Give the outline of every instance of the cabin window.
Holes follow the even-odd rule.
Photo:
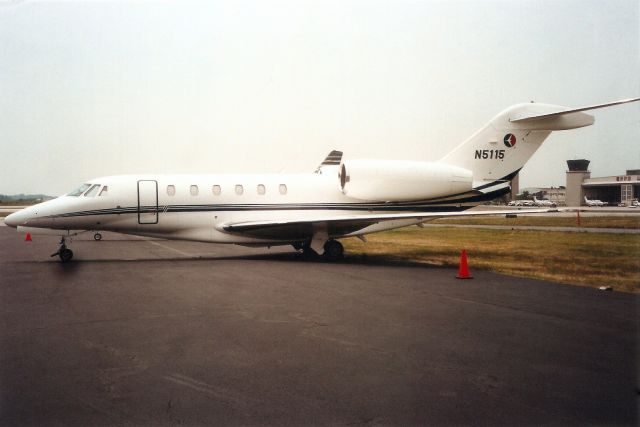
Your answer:
[[[266,192],[265,186],[263,184],[259,184],[257,187],[257,193],[260,195],[264,195]]]
[[[220,185],[213,185],[212,190],[213,194],[217,196],[221,194],[221,189]]]
[[[100,190],[99,196],[106,196],[108,193],[108,186],[104,186],[101,191]]]
[[[287,194],[287,188],[286,184],[280,184],[279,187],[279,192],[282,196],[283,195]]]
[[[99,183],[98,184],[94,185],[83,195],[86,197],[94,197],[100,187]]]
[[[191,185],[190,188],[190,194],[193,196],[197,196],[199,192],[198,186],[196,185]]]
[[[79,196],[87,190],[91,185],[91,184],[86,183],[84,184],[83,184],[79,187],[73,191],[68,194],[68,196],[72,196],[76,197]]]
[[[168,185],[167,188],[167,195],[172,196],[174,196],[176,192],[175,187],[174,185]]]
[[[241,185],[236,185],[235,188],[235,193],[238,195],[242,195],[243,193],[243,186]]]

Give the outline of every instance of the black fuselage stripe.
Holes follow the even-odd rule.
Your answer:
[[[374,209],[370,209],[337,207],[333,208],[319,207],[287,207],[273,208],[239,207],[213,206],[206,208],[197,208],[169,209],[165,210],[161,208],[144,208],[140,210],[130,211],[124,211],[102,212],[98,213],[90,212],[73,212],[49,217],[54,218],[68,218],[89,216],[110,215],[127,214],[150,213],[182,213],[213,212],[233,212],[256,211],[308,211],[329,210],[356,211],[368,213],[385,211],[390,212],[418,213],[441,212],[459,211],[471,208],[472,206],[457,206],[425,206],[418,209],[405,207],[379,207]]]

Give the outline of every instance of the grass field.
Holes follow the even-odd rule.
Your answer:
[[[468,251],[470,269],[488,270],[510,275],[542,279],[562,283],[594,287],[611,286],[618,291],[637,292],[640,284],[640,234],[578,233],[543,231],[466,229],[454,228],[424,228],[410,227],[367,236],[368,242],[364,243],[354,238],[344,239],[345,249],[349,254],[379,257],[448,266],[457,266],[462,248]]]
[[[454,224],[477,225],[530,226],[571,227],[604,228],[640,229],[640,214],[633,214],[624,216],[581,216],[579,226],[576,216],[567,217],[561,216],[518,216],[517,218],[495,217],[455,218],[438,219],[430,222],[434,224]]]

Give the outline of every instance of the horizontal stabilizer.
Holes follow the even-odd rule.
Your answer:
[[[539,121],[542,119],[547,119],[556,118],[586,111],[592,110],[628,103],[639,101],[640,98],[633,98],[612,102],[583,107],[541,114],[525,115],[518,117],[514,117],[510,118],[510,122],[517,123],[527,123]]]

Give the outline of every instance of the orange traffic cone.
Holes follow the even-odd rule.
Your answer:
[[[468,263],[466,250],[462,249],[459,270],[458,274],[455,278],[462,279],[471,279],[473,278],[470,274],[468,267]]]
[[[32,238],[30,233],[27,233],[25,237],[25,241],[32,241]]]

